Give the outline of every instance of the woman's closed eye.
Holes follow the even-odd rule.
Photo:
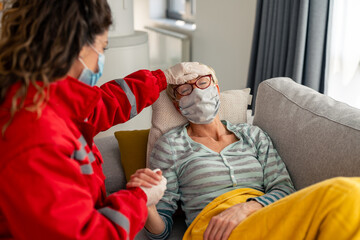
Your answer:
[[[202,80],[198,82],[199,87],[200,86],[204,86],[208,85],[208,81],[206,80]]]
[[[183,89],[185,90],[181,90],[181,94],[184,95],[186,95],[192,90],[188,89]]]

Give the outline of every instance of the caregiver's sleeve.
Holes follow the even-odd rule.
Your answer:
[[[265,195],[249,200],[255,200],[260,203],[264,206],[266,206],[296,191],[295,190],[285,165],[278,153],[274,147],[272,142],[268,134],[261,130],[260,128],[256,127],[252,135],[253,135],[255,142],[255,146],[257,150],[257,157],[263,169],[264,179],[264,183]]]
[[[139,71],[132,73],[125,77],[110,81],[104,84],[100,88],[96,87],[92,87],[101,93],[101,97],[92,113],[88,117],[88,123],[92,124],[95,129],[94,135],[101,131],[104,131],[117,124],[125,122],[139,114],[142,110],[155,102],[158,98],[161,91],[167,88],[166,79],[164,73],[160,70],[153,71],[143,70],[139,70]]]

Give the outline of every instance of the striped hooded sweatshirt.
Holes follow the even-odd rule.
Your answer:
[[[160,168],[167,179],[167,188],[163,197],[157,205],[158,211],[164,222],[166,227],[163,233],[155,235],[148,232],[148,236],[152,239],[164,239],[170,234],[172,223],[172,216],[177,209],[179,200],[186,217],[186,223],[188,227],[202,209],[214,199],[222,194],[238,188],[250,188],[261,191],[265,195],[250,200],[254,200],[266,206],[294,192],[295,190],[285,165],[273,145],[269,136],[258,127],[247,124],[232,124],[227,121],[222,121],[226,128],[236,136],[238,140],[226,147],[218,153],[191,139],[187,133],[187,124],[173,129],[163,135],[154,145],[150,159],[150,168]]]

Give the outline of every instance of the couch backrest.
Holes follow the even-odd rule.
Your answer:
[[[107,193],[112,193],[125,188],[126,182],[125,176],[123,168],[121,164],[119,147],[116,139],[113,135],[111,136],[99,137],[95,137],[94,141],[96,145],[100,151],[102,155],[104,162],[102,166],[103,167],[103,171],[106,177],[105,181],[106,189]]]
[[[280,155],[285,163],[296,188],[300,189],[315,183],[332,177],[341,176],[360,176],[360,110],[343,103],[334,100],[309,88],[299,84],[288,78],[274,78],[263,82],[259,86],[256,100],[254,120],[253,124],[258,126],[268,133]]]

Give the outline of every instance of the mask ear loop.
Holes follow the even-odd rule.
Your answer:
[[[93,45],[89,43],[89,46],[99,55],[103,54],[99,52]]]
[[[98,54],[98,58],[102,53],[99,52],[93,45],[88,42],[88,45]],[[82,64],[85,68],[90,69],[88,67],[80,56],[79,55],[78,59]]]
[[[82,64],[84,67],[88,69],[87,65],[85,63],[80,56],[79,58],[78,56],[78,59]]]
[[[90,69],[88,67],[83,60],[81,56],[79,56],[78,59],[82,64],[85,68]],[[87,44],[97,53],[99,54],[99,53],[92,45],[92,43],[91,45],[89,41]]]

